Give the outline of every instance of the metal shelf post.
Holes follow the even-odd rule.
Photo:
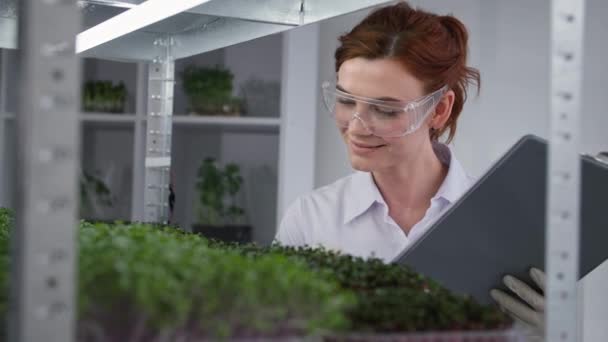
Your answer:
[[[74,38],[80,28],[80,14],[74,1],[43,1],[25,0],[20,2],[19,38],[20,58],[21,93],[17,118],[17,172],[19,176],[17,182],[16,225],[13,236],[13,248],[10,338],[14,341],[50,341],[65,342],[74,340],[75,314],[75,276],[77,209],[77,190],[79,151],[79,128],[78,114],[80,107],[79,85],[80,81],[80,70],[79,59],[75,54]]]
[[[548,171],[546,227],[546,251],[547,287],[545,293],[547,300],[546,315],[546,341],[579,341],[577,306],[577,291],[579,252],[580,165],[579,156],[579,139],[581,104],[584,20],[584,0],[552,0],[551,17],[551,114]]]

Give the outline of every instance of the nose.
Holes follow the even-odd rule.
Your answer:
[[[355,112],[349,124],[348,129],[349,133],[356,135],[371,135],[370,131],[363,121],[359,113]]]

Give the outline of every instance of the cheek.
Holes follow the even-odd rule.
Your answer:
[[[399,137],[395,138],[384,138],[382,139],[386,142],[385,143],[392,146],[393,145],[398,145],[400,141],[401,141],[405,138],[403,137]]]
[[[400,160],[406,159],[410,156],[414,155],[421,147],[420,141],[425,138],[415,133],[404,137],[394,138],[388,138],[384,139],[388,146],[387,152],[392,156],[396,157]]]
[[[408,154],[408,145],[406,144],[402,141],[396,140],[398,141],[387,142],[388,145],[386,150],[388,155],[393,159],[397,160],[402,159],[403,156]]]
[[[384,140],[387,145],[387,153],[390,155],[396,155],[403,154],[406,148],[405,140],[402,136],[402,138],[385,138]]]

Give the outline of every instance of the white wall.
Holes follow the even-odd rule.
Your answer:
[[[282,34],[277,34],[269,36],[257,39],[183,59],[176,62],[176,84],[174,94],[174,114],[178,115],[187,114],[188,100],[182,86],[180,73],[189,65],[195,65],[201,67],[212,67],[217,66],[224,67],[230,70],[234,74],[233,85],[233,94],[238,97],[241,84],[251,78],[268,81],[275,81],[280,82],[281,78],[282,42]]]
[[[454,144],[455,154],[472,176],[479,176],[510,146],[523,134],[533,133],[546,138],[548,130],[549,106],[549,40],[550,36],[549,1],[530,1],[522,0],[500,1],[474,0],[418,0],[411,3],[440,14],[452,13],[463,21],[470,31],[470,65],[480,68],[482,81],[481,93],[477,99],[473,91],[463,113]],[[585,45],[584,95],[582,124],[583,128],[581,152],[595,153],[601,150],[608,150],[608,114],[604,111],[608,104],[608,98],[605,94],[608,69],[605,62],[608,58],[608,46],[605,42],[608,24],[604,18],[608,15],[608,4],[603,0],[588,0]],[[345,149],[336,129],[319,106],[317,132],[315,187],[327,184],[351,172]],[[585,341],[608,341],[608,295],[605,290],[608,286],[608,263],[605,263],[585,279],[580,286],[584,289],[584,301]],[[319,78],[323,80],[332,78],[334,65],[333,53],[337,44],[337,36],[351,28],[369,11],[364,11],[321,23],[320,59]]]
[[[131,215],[131,204],[133,169],[133,126],[94,125],[84,124],[82,131],[82,168],[90,174],[96,176],[106,184],[111,192],[112,207],[101,207],[96,217],[84,217],[88,219],[121,220],[129,220]]]
[[[4,95],[5,96],[4,101],[5,101],[2,105],[2,109],[9,113],[16,113],[17,109],[18,97],[17,97],[19,86],[19,80],[17,66],[18,55],[16,50],[6,49],[2,49],[5,71],[4,69],[2,77],[5,84]]]
[[[172,137],[172,175],[174,183],[175,201],[173,223],[176,224],[186,230],[190,230],[192,225],[198,221],[196,209],[197,208],[198,196],[195,185],[197,181],[197,171],[203,159],[210,157],[220,159],[220,147],[221,135],[217,132],[199,127],[191,127],[174,125]]]
[[[14,168],[5,167],[5,165],[14,165],[16,161],[15,130],[15,120],[0,119],[0,206],[12,208],[14,204],[14,182],[10,181],[14,178]],[[9,106],[8,100],[11,96],[9,90],[12,94],[14,85],[10,84],[9,79],[15,71],[12,65],[16,58],[14,50],[0,49],[0,116],[10,112],[15,113],[15,109]]]
[[[172,166],[175,188],[176,200],[174,222],[188,230],[197,220],[196,205],[198,196],[195,185],[197,181],[197,170],[202,160],[207,157],[214,157],[222,164],[234,162],[239,165],[244,181],[238,204],[245,209],[247,222],[253,226],[253,241],[264,244],[269,243],[274,236],[276,223],[278,155],[279,134],[275,132],[256,132],[252,133],[197,126],[191,127],[174,125],[172,156]],[[260,80],[281,82],[282,34],[261,38],[181,60],[176,64],[175,115],[185,114],[188,100],[183,91],[179,74],[187,65],[194,64],[198,66],[222,66],[233,72],[233,94],[239,96],[240,84],[252,78]],[[279,113],[269,113],[268,116],[278,116]]]
[[[485,2],[481,4],[482,14],[480,27],[481,31],[479,44],[472,47],[480,52],[479,66],[482,76],[482,89],[477,110],[465,111],[463,116],[470,120],[464,121],[460,128],[455,144],[457,154],[472,175],[478,176],[497,158],[520,137],[528,133],[532,133],[545,137],[548,131],[549,95],[549,36],[549,13],[548,2],[535,1],[535,2],[514,1],[510,2]]]
[[[291,30],[284,34],[283,47],[283,58],[281,92],[281,116],[279,162],[279,176],[277,222],[283,217],[284,210],[301,194],[310,191],[314,188],[316,121],[319,79],[317,73],[319,66],[318,51],[320,39],[320,25],[316,23]]]
[[[0,177],[0,207],[14,208],[15,202],[15,184],[14,180],[16,171],[14,167],[6,167],[9,165],[15,165],[17,160],[16,157],[16,125],[14,120],[3,120],[0,123],[0,132],[2,141],[0,144],[0,160],[1,164]]]
[[[262,133],[224,132],[221,137],[221,163],[236,163],[240,167],[244,182],[239,200],[239,204],[245,209],[247,222],[253,226],[253,240],[261,244],[269,244],[275,236],[277,197],[277,182],[279,143],[279,136],[276,132]]]
[[[282,44],[283,35],[279,33],[249,41],[225,48],[225,54],[224,65],[233,72],[234,76],[233,83],[233,92],[235,96],[239,96],[239,90],[242,83],[250,79],[281,82]],[[247,58],[242,57],[247,56]]]

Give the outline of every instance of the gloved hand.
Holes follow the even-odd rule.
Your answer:
[[[507,274],[503,279],[504,283],[516,296],[497,289],[492,289],[490,292],[491,297],[497,302],[502,309],[519,323],[523,323],[528,338],[535,340],[542,341],[545,329],[545,299],[543,294],[520,280]],[[531,277],[539,288],[544,294],[545,286],[545,273],[537,268],[531,268],[529,272]]]

